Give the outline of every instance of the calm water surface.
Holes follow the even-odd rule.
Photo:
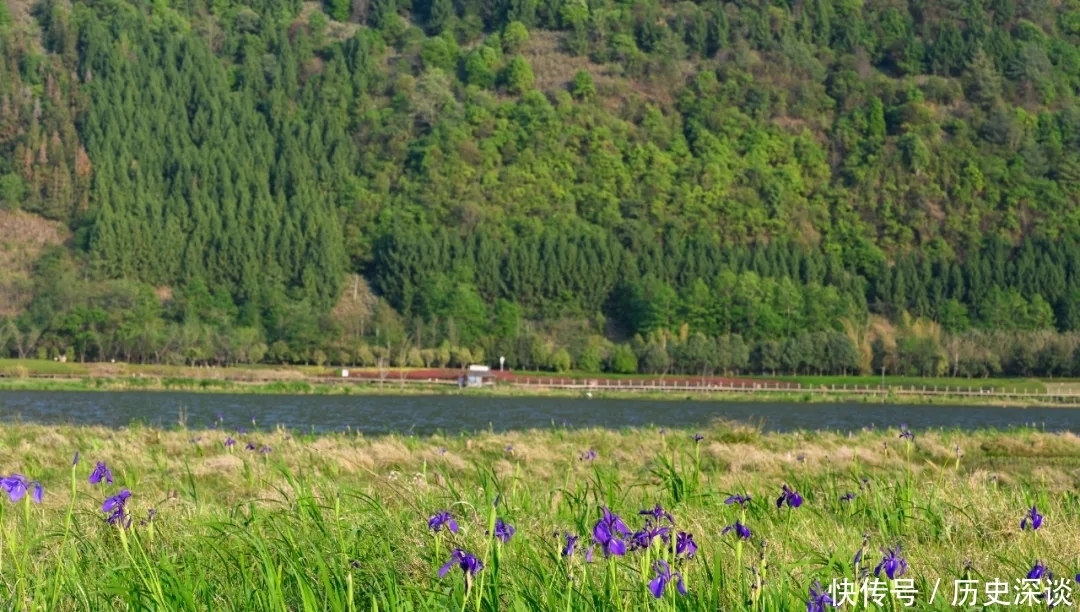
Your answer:
[[[608,399],[451,396],[297,396],[208,394],[177,392],[86,392],[0,391],[0,422],[21,422],[87,424],[121,427],[137,422],[164,427],[176,425],[184,414],[189,427],[208,427],[220,413],[227,428],[250,427],[253,418],[261,429],[276,426],[320,432],[339,431],[347,426],[371,434],[395,432],[424,435],[436,432],[524,429],[558,426],[615,428],[648,425],[672,427],[698,427],[718,418],[761,423],[767,431],[787,431],[800,429],[855,430],[872,426],[895,426],[902,422],[914,429],[937,427],[969,429],[1035,424],[1048,430],[1080,430],[1080,409],[858,404],[737,403],[678,400],[669,401]]]

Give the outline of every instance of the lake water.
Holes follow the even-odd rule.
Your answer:
[[[207,427],[221,414],[226,428],[251,427],[253,418],[260,429],[278,426],[314,432],[340,431],[348,427],[370,434],[397,432],[423,435],[438,432],[543,428],[553,426],[622,428],[631,426],[698,427],[718,418],[759,423],[772,432],[805,429],[847,430],[907,424],[914,430],[936,427],[970,429],[990,427],[997,428],[1033,424],[1051,431],[1080,430],[1080,409],[999,407],[789,403],[629,400],[536,397],[428,396],[303,396],[210,394],[175,392],[82,392],[0,391],[0,422],[21,422],[88,424],[118,427],[136,423],[168,427],[178,424],[183,413],[188,427]]]

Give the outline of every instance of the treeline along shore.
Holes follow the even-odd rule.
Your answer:
[[[279,368],[198,368],[132,366],[124,364],[62,364],[8,361],[0,362],[0,389],[23,390],[143,390],[273,394],[466,394],[636,398],[829,402],[946,403],[956,404],[1080,406],[1080,383],[1031,379],[985,379],[971,380],[940,378],[806,376],[800,377],[638,376],[611,377],[579,373],[560,375],[542,372],[493,371],[476,386],[469,385],[467,369],[424,369],[386,368],[379,369]]]

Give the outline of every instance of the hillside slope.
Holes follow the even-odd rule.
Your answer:
[[[32,5],[9,0],[0,12],[0,203],[69,226],[68,246],[41,252],[31,295],[5,325],[10,337],[36,337],[35,350],[85,359],[204,361],[340,361],[457,362],[498,351],[516,367],[643,369],[823,369],[841,372],[874,367],[960,373],[960,351],[945,344],[966,342],[967,373],[1031,370],[1004,345],[1054,353],[1045,363],[1071,363],[1073,336],[1015,335],[1080,327],[1080,253],[1077,198],[1080,194],[1080,5],[974,1],[946,3],[826,0],[789,3],[433,0],[215,2],[45,1]],[[341,289],[349,272],[361,275],[371,292]],[[1015,332],[1006,343],[969,329]]]

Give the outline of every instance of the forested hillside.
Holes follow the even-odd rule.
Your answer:
[[[511,367],[618,371],[896,372],[962,375],[1080,375],[1080,178],[1080,2],[829,0],[676,2],[651,0],[329,0],[325,5],[284,0],[4,1],[0,5],[0,262],[0,354],[98,360],[206,363],[267,362],[452,365],[506,356]]]

